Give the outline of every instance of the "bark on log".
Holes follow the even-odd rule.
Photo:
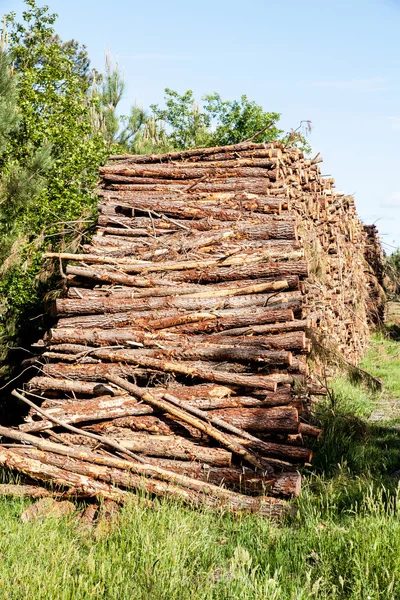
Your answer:
[[[213,230],[224,231],[228,228],[236,232],[246,240],[260,239],[289,240],[297,240],[297,231],[295,219],[285,214],[278,219],[275,215],[268,220],[264,220],[261,227],[256,223],[250,226],[242,221],[234,222],[225,222],[207,219],[194,221],[188,220],[182,222],[191,232],[200,232]],[[100,214],[98,219],[99,231],[111,235],[137,238],[141,236],[150,237],[169,235],[178,231],[177,226],[160,219],[149,220],[145,218],[118,216],[117,220],[107,215]]]
[[[190,362],[175,362],[162,360],[140,356],[136,356],[132,361],[128,354],[122,359],[120,353],[115,360],[123,360],[129,363],[135,364],[157,370],[172,373],[178,373],[218,383],[239,386],[269,390],[275,392],[277,388],[275,378],[270,379],[269,376],[245,375],[209,369],[210,368],[193,367]],[[114,377],[112,374],[112,370],[109,371],[112,378],[107,379],[111,382]],[[113,360],[111,351],[109,360]],[[101,365],[106,367],[109,365]]]
[[[217,269],[216,274],[221,271],[231,274],[231,270],[240,269],[244,272],[232,279],[249,279],[280,276],[291,275],[308,275],[308,268],[307,263],[296,259],[303,258],[303,253],[299,251],[292,252],[287,255],[278,254],[277,259],[272,258],[269,251],[255,251],[251,248],[233,256],[226,255],[209,259],[158,262],[149,260],[136,260],[129,256],[120,257],[112,257],[93,254],[49,253],[44,254],[44,258],[56,258],[64,260],[82,261],[86,263],[105,265],[110,269],[114,268],[126,273],[170,272],[170,277],[177,281],[192,281],[191,277],[196,270],[202,273],[206,270]],[[226,276],[221,281],[229,281]],[[189,272],[186,276],[180,272]],[[247,276],[246,269],[251,271]],[[259,266],[260,272],[256,273]]]
[[[231,443],[228,438],[209,423],[191,415],[191,414],[181,408],[178,408],[169,402],[157,398],[147,390],[139,387],[121,378],[111,376],[110,381],[135,396],[154,407],[164,411],[184,422],[195,427],[212,438],[216,440],[230,451],[238,455],[257,468],[262,470],[263,466],[258,457],[244,450],[240,443]]]
[[[124,502],[131,498],[135,499],[132,495],[111,485],[95,480],[90,477],[76,473],[68,472],[63,468],[47,465],[38,460],[29,458],[20,454],[14,450],[6,449],[0,446],[0,465],[24,474],[36,480],[43,481],[50,481],[55,485],[68,488],[72,488],[82,495],[89,497],[98,497],[107,498],[115,501],[119,503]]]
[[[142,416],[137,416],[123,417],[101,422],[86,426],[82,429],[96,433],[100,433],[104,432],[108,435],[116,435],[121,434],[121,429],[126,428],[135,432],[145,432],[156,435],[173,435],[188,436],[195,439],[201,439],[206,437],[194,427],[186,423],[170,418],[166,414],[161,418],[151,415],[146,415]],[[160,398],[160,396],[155,397]]]
[[[162,348],[156,349],[128,349],[114,350],[100,348],[92,350],[92,356],[112,362],[128,362],[128,364],[141,364],[142,359],[152,358],[163,360],[200,360],[220,362],[229,361],[250,363],[254,362],[265,365],[281,365],[290,366],[292,363],[292,354],[286,351],[264,350],[256,347],[248,346],[227,346],[212,344],[194,344],[192,349],[184,348],[165,342]]]
[[[107,381],[106,377],[107,373],[114,373],[124,377],[133,377],[142,378],[147,380],[151,374],[151,370],[138,369],[134,366],[123,365],[97,364],[75,364],[53,363],[49,363],[42,366],[42,372],[46,377],[62,378],[74,380],[78,380],[79,383],[84,382],[95,382],[95,386],[100,385],[100,381]],[[157,369],[152,371],[157,373]]]
[[[250,441],[240,438],[242,445],[243,445],[260,453],[268,460],[268,458],[275,458],[297,464],[308,463],[312,460],[312,450],[300,446],[296,446],[267,441],[263,440],[259,442]]]
[[[291,320],[287,322],[256,325],[241,328],[239,327],[223,331],[214,335],[219,336],[235,336],[259,334],[279,334],[285,332],[299,331],[305,329],[309,329],[311,325],[310,320],[302,320]]]
[[[163,279],[164,285],[157,287],[147,288],[134,288],[126,286],[103,286],[92,289],[88,288],[77,288],[72,286],[68,288],[68,298],[75,298],[83,299],[94,298],[104,298],[111,297],[117,300],[121,298],[129,298],[131,299],[163,297],[168,296],[185,296],[193,294],[204,294],[204,297],[215,297],[227,295],[237,296],[244,293],[275,292],[279,291],[280,289],[299,290],[299,278],[296,276],[290,276],[284,279],[269,279],[243,280],[236,282],[224,282],[212,285],[203,286],[200,284],[186,284],[178,285],[171,280],[169,285],[165,285],[169,280]]]
[[[226,497],[229,491],[223,490],[208,482],[205,483],[159,466],[160,459],[153,459],[149,458],[145,464],[130,461],[105,454],[101,454],[76,447],[77,446],[66,446],[56,443],[11,429],[0,426],[0,435],[26,443],[30,443],[33,447],[45,452],[50,452],[61,456],[65,456],[94,464],[132,472],[142,476],[153,477],[191,489],[206,494],[212,494],[217,497],[222,498]],[[270,468],[267,473],[272,474],[272,470]],[[80,436],[71,436],[75,439]],[[87,441],[88,437],[83,439]]]
[[[274,496],[291,497],[298,497],[301,490],[301,477],[300,472],[296,471],[264,476],[257,475],[249,469],[236,467],[220,468],[188,461],[176,461],[168,459],[158,459],[150,458],[149,460],[162,467],[175,472],[183,474],[201,481],[206,481],[215,485],[226,487],[242,493],[253,494],[266,494]]]
[[[231,492],[225,492],[224,497],[201,494],[195,491],[172,484],[151,479],[147,479],[125,471],[103,466],[95,465],[75,459],[67,457],[62,458],[56,454],[42,452],[38,450],[30,450],[35,459],[28,458],[29,451],[22,449],[15,453],[27,461],[40,462],[42,469],[54,469],[66,472],[67,476],[86,478],[97,483],[106,482],[100,484],[112,488],[114,483],[123,487],[159,496],[177,499],[194,506],[207,506],[211,508],[220,508],[234,512],[253,512],[265,516],[282,516],[283,512],[288,511],[288,505],[273,498],[255,498]],[[120,491],[123,500],[129,496],[127,492]]]
[[[311,437],[320,438],[323,432],[323,430],[322,429],[312,425],[305,423],[301,422],[299,425],[299,431],[302,435]]]
[[[122,206],[122,213],[127,204],[127,212],[131,207],[132,212],[129,216],[133,216],[134,211],[153,212],[155,217],[165,216],[176,219],[198,219],[211,218],[224,221],[236,221],[244,219],[242,210],[232,209],[213,205],[207,206],[186,201],[180,202],[158,198],[154,199],[148,194],[138,194],[140,190],[162,189],[162,182],[157,182],[153,185],[139,185],[135,186],[123,185],[123,190],[118,186],[112,186],[120,190],[113,192],[106,191],[100,192],[105,201],[118,201]],[[273,214],[279,214],[289,206],[289,199],[285,198],[276,200],[249,200],[247,204],[251,217],[261,222],[267,217]],[[257,180],[252,183],[254,184],[254,189],[259,189],[261,195],[265,197],[265,192],[272,186],[265,180]],[[223,191],[220,184],[205,184],[200,182],[198,190]],[[183,191],[183,187],[179,185],[170,187],[172,189]],[[238,184],[242,184],[243,190],[243,183],[239,179]]]
[[[166,342],[177,344],[184,348],[195,343],[206,344],[206,343],[222,345],[243,345],[274,350],[304,350],[306,346],[306,339],[304,331],[298,331],[283,333],[279,335],[235,336],[218,334],[212,335],[198,335],[195,339],[191,336],[165,331],[147,332],[143,330],[124,328],[112,330],[63,328],[50,330],[48,337],[51,343],[63,348],[67,345],[74,344],[97,346],[124,345],[126,346],[141,345],[145,347],[159,347],[160,343]]]
[[[283,263],[274,262],[263,264],[247,265],[236,267],[211,267],[206,270],[198,269],[188,270],[174,273],[174,279],[178,282],[198,282],[203,284],[224,281],[234,281],[244,279],[250,279],[268,277],[285,277],[291,275],[296,275],[300,277],[304,277],[308,275],[308,263],[301,261],[294,261]]]
[[[279,153],[279,145],[261,143],[243,142],[237,144],[217,147],[203,148],[198,148],[191,150],[173,152],[162,154],[132,155],[111,155],[108,160],[115,161],[127,161],[133,164],[167,163],[174,161],[181,161],[187,159],[193,159],[193,157],[201,157],[202,160],[208,156],[216,154],[237,153],[243,151],[254,152],[258,150],[270,152],[276,149],[278,151],[276,155],[281,156]]]
[[[257,432],[297,433],[299,430],[298,413],[297,409],[289,407],[263,408],[244,408],[232,408],[207,411],[209,418],[217,417],[241,429]]]
[[[92,383],[81,381],[76,381],[68,379],[62,379],[50,377],[41,377],[34,377],[26,384],[29,391],[39,391],[43,392],[51,390],[88,396],[102,396],[107,394],[111,396],[115,395],[116,391],[113,387],[100,382]]]
[[[164,284],[161,279],[152,278],[144,277],[146,278],[128,275],[120,271],[113,271],[109,268],[101,268],[103,269],[95,268],[83,267],[72,265],[67,265],[66,272],[68,274],[90,279],[94,281],[138,287],[151,287]],[[173,283],[167,282],[164,285],[173,285]]]
[[[61,298],[56,300],[53,314],[59,316],[84,315],[92,314],[117,313],[132,311],[154,311],[166,308],[190,311],[204,311],[217,309],[241,308],[265,306],[272,300],[276,303],[281,302],[300,301],[302,297],[299,291],[289,291],[282,293],[254,293],[225,297],[229,294],[215,294],[208,298],[205,294],[198,297],[191,295],[174,296],[136,299],[137,298],[118,298],[117,303],[114,297],[108,298],[68,299]]]
[[[79,423],[132,415],[146,415],[152,412],[147,405],[141,404],[135,399],[129,396],[108,396],[87,400],[80,400],[64,406],[60,408],[53,408],[46,410],[49,414],[61,420],[66,423],[74,424]],[[45,419],[38,420],[37,414],[36,419],[19,426],[21,431],[30,432],[46,430],[55,427],[54,423]]]
[[[174,324],[173,319],[156,321],[151,322],[151,327],[154,329],[170,328],[172,332],[190,335],[200,333],[216,333],[237,328],[250,327],[254,327],[254,324],[262,324],[291,321],[294,321],[294,315],[292,309],[265,309],[260,311],[246,312],[242,311],[242,314],[231,316],[222,316],[220,312],[217,312],[212,319],[206,317],[199,319],[197,323],[187,324],[180,324],[178,318]]]
[[[142,434],[135,434],[129,437],[116,437],[114,438],[120,445],[129,450],[148,456],[156,456],[174,458],[182,460],[195,460],[219,466],[230,466],[232,458],[232,453],[224,449],[205,446],[196,444],[185,438],[177,436],[162,436]]]

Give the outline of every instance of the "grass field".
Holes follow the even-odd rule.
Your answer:
[[[110,534],[99,532],[95,535],[80,532],[73,519],[22,524],[18,517],[28,501],[0,500],[0,599],[35,599],[196,600],[200,599],[281,600],[331,599],[388,600],[400,598],[400,521],[398,512],[400,467],[400,382],[400,343],[380,335],[374,337],[363,367],[385,382],[383,393],[373,393],[343,377],[336,380],[333,386],[334,396],[319,407],[316,418],[325,429],[323,439],[316,443],[313,469],[306,473],[302,496],[297,502],[298,515],[280,526],[253,516],[239,517],[192,510],[171,502],[157,502],[153,511],[141,505],[125,506],[119,521]]]

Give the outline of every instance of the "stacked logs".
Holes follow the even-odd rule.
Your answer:
[[[190,503],[277,514],[286,508],[282,499],[298,495],[302,479],[296,468],[312,460],[306,439],[321,432],[307,423],[308,397],[326,391],[311,378],[306,358],[311,346],[309,331],[327,335],[345,355],[359,356],[367,340],[364,232],[351,199],[334,191],[333,181],[320,175],[319,158],[306,159],[300,150],[280,144],[243,144],[159,155],[111,157],[112,162],[102,169],[97,233],[80,254],[47,254],[66,261],[67,293],[50,308],[57,321],[42,344],[40,371],[17,396],[30,404],[30,412],[18,431],[0,428],[0,434],[11,439],[14,445],[0,448],[0,462],[36,480],[47,481],[83,496],[100,495],[123,502],[130,489],[179,498]]]
[[[370,225],[364,225],[364,229],[366,236],[365,253],[365,257],[368,267],[366,273],[368,288],[367,312],[370,323],[380,327],[384,322],[385,308],[386,304],[385,283],[385,261],[382,246],[380,242],[378,230],[375,224]]]

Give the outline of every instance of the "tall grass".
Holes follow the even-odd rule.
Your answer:
[[[305,472],[303,493],[297,501],[297,515],[281,525],[253,516],[236,516],[187,508],[175,502],[157,501],[153,510],[140,503],[124,507],[118,523],[109,534],[82,533],[73,517],[63,521],[50,520],[22,524],[18,516],[29,501],[0,500],[0,599],[74,600],[79,599],[142,600],[303,600],[310,599],[389,600],[400,598],[400,522],[398,508],[400,493],[396,471],[400,468],[400,437],[392,414],[378,424],[369,422],[368,417],[378,404],[396,395],[400,382],[396,371],[400,345],[377,336],[363,365],[386,382],[387,392],[375,394],[341,377],[333,383],[334,397],[319,406],[315,417],[325,430],[322,440],[316,443],[313,467]]]

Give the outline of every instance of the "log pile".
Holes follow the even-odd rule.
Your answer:
[[[326,392],[310,375],[306,357],[311,348],[310,331],[318,332],[354,361],[361,355],[368,336],[364,247],[366,237],[351,198],[334,191],[334,181],[321,175],[318,158],[306,159],[300,150],[279,144],[242,143],[235,146],[202,149],[159,155],[115,156],[101,171],[98,231],[80,254],[47,254],[66,262],[67,293],[50,307],[56,323],[43,342],[39,373],[16,396],[30,405],[30,411],[19,430],[0,428],[0,434],[12,443],[0,447],[0,463],[37,481],[50,481],[66,493],[124,501],[131,490],[143,490],[159,496],[170,496],[194,504],[274,515],[286,510],[284,499],[299,495],[301,483],[298,467],[312,460],[306,439],[322,432],[306,422],[309,396]]]
[[[370,323],[377,326],[381,326],[384,322],[385,308],[386,304],[385,283],[385,261],[382,246],[380,242],[378,230],[375,224],[370,225],[364,225],[364,229],[366,236],[365,253],[365,257],[368,267],[366,273],[368,289],[367,312]]]

